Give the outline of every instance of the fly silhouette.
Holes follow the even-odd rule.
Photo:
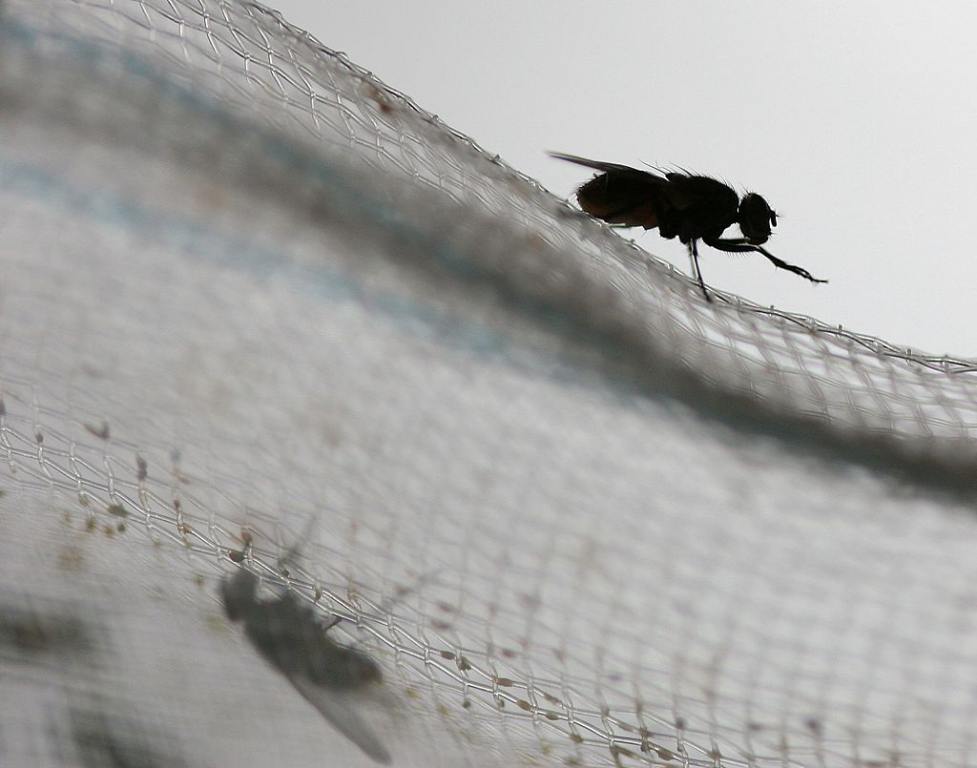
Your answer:
[[[221,585],[221,594],[226,614],[231,621],[243,623],[246,636],[261,656],[288,679],[298,692],[327,720],[376,762],[390,763],[390,756],[370,727],[356,712],[355,703],[350,695],[370,684],[379,683],[382,678],[379,666],[362,652],[335,642],[326,634],[340,619],[324,625],[313,610],[288,592],[273,600],[258,600],[258,577],[241,567],[232,578],[225,578]]]
[[[681,172],[667,172],[662,175],[618,164],[593,160],[563,153],[549,153],[552,157],[597,170],[599,174],[579,187],[576,194],[580,206],[587,213],[612,225],[624,227],[640,226],[647,230],[657,228],[665,239],[679,238],[688,248],[698,283],[707,301],[711,299],[702,278],[698,257],[698,241],[722,251],[733,253],[759,252],[777,267],[798,275],[814,283],[828,282],[814,277],[805,269],[779,259],[762,247],[777,224],[777,214],[760,194],[749,192],[741,199],[731,187],[713,178]],[[743,237],[724,238],[721,234],[733,224],[739,224]]]

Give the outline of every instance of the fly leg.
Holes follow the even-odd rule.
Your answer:
[[[323,633],[326,632],[338,624],[343,621],[343,617],[339,616],[334,616],[328,623],[322,626]]]
[[[827,283],[829,280],[815,278],[805,268],[790,264],[774,256],[761,247],[757,247],[756,250],[763,255],[777,267],[789,271],[806,279],[813,283]]]
[[[707,302],[713,302],[704,284],[698,259],[697,240],[693,238],[689,243],[688,247],[693,266],[694,274],[705,298]]]
[[[718,238],[705,241],[708,245],[719,250],[732,253],[757,252],[761,254],[777,267],[798,275],[814,283],[827,283],[827,280],[815,278],[804,268],[790,264],[774,256],[761,246],[750,243],[744,238],[726,239]]]

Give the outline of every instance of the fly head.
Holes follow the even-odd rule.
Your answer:
[[[232,578],[224,578],[221,584],[221,595],[227,617],[233,622],[241,620],[247,612],[256,603],[258,579],[255,575],[241,568]]]
[[[771,227],[775,227],[777,223],[775,212],[761,195],[754,193],[747,193],[740,202],[738,214],[738,222],[745,238],[751,243],[759,245],[767,241],[771,233]]]

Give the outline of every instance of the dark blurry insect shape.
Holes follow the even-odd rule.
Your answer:
[[[549,153],[552,157],[597,170],[599,174],[579,187],[576,193],[579,204],[586,213],[616,226],[629,227],[658,228],[661,236],[670,239],[677,237],[688,247],[698,283],[706,299],[712,301],[702,279],[698,258],[697,240],[719,250],[733,253],[758,252],[779,268],[792,272],[814,283],[824,283],[828,281],[815,278],[806,270],[777,258],[761,246],[771,236],[771,228],[777,225],[777,214],[760,194],[749,192],[741,199],[730,186],[713,178],[682,172],[665,172],[661,175],[613,163],[598,161],[561,153]],[[733,224],[739,224],[743,237],[723,238],[722,233]]]
[[[70,723],[70,736],[76,750],[79,763],[83,768],[187,768],[191,765],[184,757],[174,751],[179,743],[175,734],[162,731],[148,714],[137,716],[130,701],[119,701],[90,694],[78,702],[71,704],[68,715]],[[61,725],[54,719],[53,730],[56,735]]]
[[[221,593],[226,614],[231,621],[243,623],[246,636],[261,656],[286,677],[301,695],[318,710],[321,715],[376,762],[390,763],[390,756],[373,731],[357,713],[352,694],[382,680],[380,668],[370,657],[358,650],[336,643],[326,633],[342,619],[337,617],[329,623],[323,624],[314,609],[302,603],[289,591],[274,599],[258,600],[258,577],[242,566],[232,577],[223,579]]]

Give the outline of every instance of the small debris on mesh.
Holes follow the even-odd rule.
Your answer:
[[[100,425],[93,425],[89,423],[85,423],[84,426],[87,431],[93,435],[103,440],[108,440],[110,436],[110,429],[108,421],[103,420]]]
[[[106,511],[110,514],[115,516],[124,518],[128,516],[129,513],[123,505],[119,503],[113,503],[106,508]]]
[[[232,562],[237,563],[241,563],[245,558],[245,552],[240,550],[228,550],[228,557]]]

